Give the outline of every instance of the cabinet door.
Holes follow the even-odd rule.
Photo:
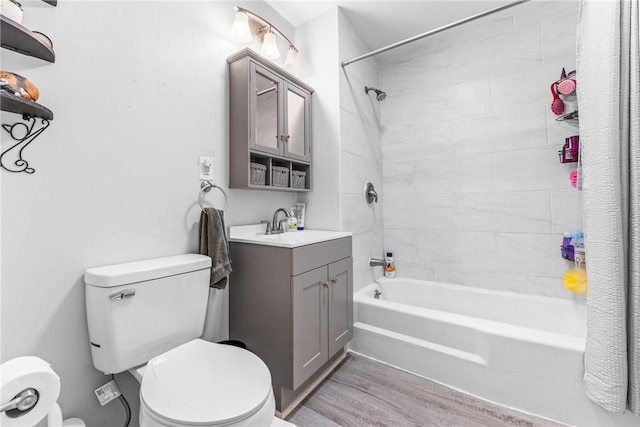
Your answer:
[[[326,309],[327,287],[327,267],[326,266],[292,277],[293,339],[293,390],[297,389],[305,380],[314,373],[328,360],[327,343],[327,313]]]
[[[284,155],[289,158],[304,161],[310,161],[310,94],[294,85],[290,83],[285,83],[286,93],[285,106],[285,120],[284,127],[285,131],[284,138]]]
[[[251,61],[251,81],[250,100],[251,106],[250,113],[250,145],[251,149],[271,154],[282,155],[283,151],[283,102],[282,98],[284,91],[282,80],[273,73]]]
[[[347,344],[353,338],[353,276],[352,257],[350,257],[331,264],[328,267],[329,280],[328,295],[328,357],[332,356]]]

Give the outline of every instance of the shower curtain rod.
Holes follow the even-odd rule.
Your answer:
[[[392,44],[378,49],[352,59],[341,62],[341,66],[344,67],[355,62],[377,55],[404,45],[421,39],[441,32],[461,25],[475,20],[501,11],[526,2],[531,0],[519,0],[514,2],[477,14],[429,31]]]

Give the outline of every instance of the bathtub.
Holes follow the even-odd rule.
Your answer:
[[[547,418],[574,425],[637,425],[636,417],[610,414],[586,398],[582,383],[586,325],[585,304],[557,298],[527,295],[409,279],[388,279],[382,278],[356,293],[354,300],[355,312],[354,336],[350,350],[493,402]],[[373,297],[376,291],[382,292],[378,299]]]

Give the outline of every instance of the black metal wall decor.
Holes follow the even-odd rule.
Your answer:
[[[24,122],[18,122],[11,125],[3,123],[2,128],[7,131],[13,140],[17,142],[7,149],[3,151],[0,157],[0,167],[10,172],[15,173],[24,172],[32,175],[35,171],[23,157],[23,150],[39,136],[50,124],[49,120],[43,118],[39,118],[24,116],[23,118]],[[40,121],[41,126],[36,129],[36,123]]]

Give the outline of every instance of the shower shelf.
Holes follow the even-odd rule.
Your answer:
[[[559,116],[554,120],[558,121],[566,121],[577,122],[579,118],[579,115],[577,110],[572,112]]]

